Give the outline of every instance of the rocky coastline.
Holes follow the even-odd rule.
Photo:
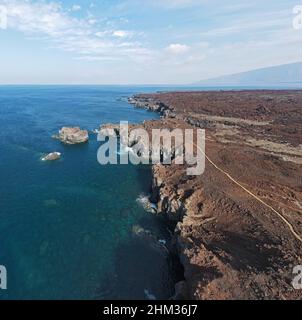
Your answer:
[[[156,164],[152,168],[152,182],[151,201],[157,204],[157,213],[167,218],[169,224],[175,227],[174,237],[175,248],[184,269],[184,280],[176,284],[174,299],[300,299],[300,294],[292,288],[292,268],[302,261],[301,243],[294,238],[282,221],[262,204],[250,198],[248,194],[236,186],[211,165],[207,163],[206,173],[201,177],[188,177],[185,173],[185,166],[167,165]],[[152,128],[207,128],[207,152],[213,160],[233,176],[238,177],[243,184],[283,213],[286,208],[292,209],[284,214],[297,232],[302,234],[301,204],[302,198],[302,190],[295,173],[301,170],[302,156],[297,140],[302,134],[294,117],[288,120],[289,133],[284,135],[284,126],[279,122],[285,117],[283,112],[279,115],[276,107],[290,105],[289,114],[302,99],[302,92],[298,95],[294,92],[245,92],[228,93],[218,92],[190,93],[171,93],[136,95],[128,100],[136,107],[158,112],[161,116],[161,120],[144,122],[142,126],[148,130]],[[210,100],[216,102],[217,108],[208,106]],[[266,141],[260,145],[253,141]],[[274,148],[276,143],[279,147],[278,152]],[[274,113],[269,112],[274,106]],[[297,117],[301,118],[300,110]]]

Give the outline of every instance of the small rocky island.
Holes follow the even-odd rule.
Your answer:
[[[52,161],[59,160],[61,157],[61,153],[57,152],[53,152],[48,154],[40,160],[44,161]]]
[[[79,144],[88,142],[89,138],[89,135],[87,130],[82,130],[78,127],[62,127],[64,128],[60,129],[58,135],[54,135],[53,138],[60,140],[62,143],[70,145]]]

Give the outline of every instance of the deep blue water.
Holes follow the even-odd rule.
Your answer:
[[[125,98],[137,92],[154,91],[158,88],[140,88],[89,86],[0,86],[0,265],[6,266],[8,274],[8,291],[0,291],[0,299],[146,299],[145,289],[158,298],[168,298],[173,292],[173,280],[171,276],[171,263],[148,243],[133,236],[132,227],[138,225],[153,232],[160,240],[167,236],[166,228],[163,223],[143,209],[136,200],[140,194],[149,192],[151,178],[149,166],[100,166],[97,161],[97,150],[100,146],[96,136],[92,134],[88,144],[73,146],[66,146],[50,137],[63,126],[78,126],[90,130],[97,128],[101,123],[126,121],[137,123],[147,119],[157,118],[156,114],[135,108],[127,103]],[[40,159],[43,154],[57,150],[62,153],[62,159],[55,162],[42,162]]]

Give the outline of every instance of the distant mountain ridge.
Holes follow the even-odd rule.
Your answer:
[[[293,63],[254,70],[240,73],[223,76],[206,80],[199,81],[194,85],[256,85],[293,85],[297,84],[302,85],[302,62]]]

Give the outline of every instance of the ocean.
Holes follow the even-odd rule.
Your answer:
[[[147,299],[151,297],[159,299],[169,298],[173,293],[176,278],[173,263],[146,239],[135,236],[133,231],[142,228],[149,231],[156,239],[165,240],[169,235],[166,225],[161,219],[145,211],[137,199],[150,192],[151,176],[151,166],[116,165],[101,166],[97,161],[97,151],[100,145],[95,134],[91,134],[89,143],[75,146],[64,145],[51,137],[63,126],[79,126],[84,129],[93,130],[103,123],[117,123],[122,120],[137,124],[145,120],[158,118],[158,114],[135,108],[127,102],[127,97],[139,92],[152,92],[164,88],[146,87],[91,86],[0,86],[0,264],[7,268],[7,290],[0,290],[0,299]],[[41,162],[41,156],[54,151],[62,152],[62,159],[54,162]]]

